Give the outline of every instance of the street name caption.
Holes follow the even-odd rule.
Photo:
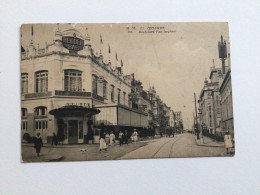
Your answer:
[[[176,33],[176,30],[172,29],[168,29],[167,27],[163,26],[142,26],[138,27],[134,26],[128,26],[127,25],[126,30],[128,33],[132,33],[147,34],[145,33],[154,34],[163,34]]]

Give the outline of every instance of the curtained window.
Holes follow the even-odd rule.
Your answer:
[[[35,73],[36,81],[36,86],[35,91],[36,93],[47,92],[48,90],[48,71],[39,71]]]
[[[28,73],[22,73],[21,76],[21,94],[25,94],[28,93]]]
[[[64,73],[64,87],[65,91],[82,91],[82,72],[77,70],[65,70]]]

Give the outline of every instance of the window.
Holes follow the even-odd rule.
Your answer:
[[[128,106],[131,107],[131,95],[129,93],[128,98]]]
[[[47,92],[48,90],[48,71],[40,71],[35,73],[36,81],[36,86],[35,91],[36,93]]]
[[[103,81],[103,96],[106,100],[107,98],[107,82],[105,81]]]
[[[96,95],[97,95],[97,76],[96,75],[92,75],[92,93]]]
[[[121,91],[118,87],[118,99],[117,97],[118,101],[118,104],[120,104],[120,93]]]
[[[64,87],[65,91],[82,91],[82,72],[77,70],[65,70],[64,73]]]
[[[47,114],[47,107],[39,106],[41,107],[36,107],[35,110],[35,116],[46,116]]]
[[[28,73],[22,73],[21,76],[21,94],[25,94],[28,93]]]
[[[115,86],[111,85],[111,101],[114,102],[114,87]]]
[[[21,116],[23,117],[27,117],[27,109],[26,108],[22,108],[21,111]]]
[[[48,121],[44,120],[40,120],[42,121],[35,121],[35,129],[38,130],[44,129],[48,129]]]
[[[27,130],[27,121],[22,121],[21,125],[21,129],[25,131]]]
[[[123,103],[125,106],[126,102],[126,92],[123,92]]]

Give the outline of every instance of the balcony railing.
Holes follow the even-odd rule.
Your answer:
[[[91,92],[87,92],[73,91],[67,91],[55,90],[55,95],[58,96],[72,96],[87,97],[91,97]]]
[[[34,93],[26,94],[24,95],[24,99],[39,98],[43,97],[47,97],[52,96],[52,92],[50,91],[46,92]]]
[[[98,95],[93,93],[92,96],[93,98],[101,101],[104,101],[104,97]]]

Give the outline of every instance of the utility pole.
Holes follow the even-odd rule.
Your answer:
[[[194,128],[194,133],[196,137],[195,124],[195,120],[194,111],[193,113],[193,119],[194,123],[193,128],[194,126],[193,130]]]
[[[197,135],[197,139],[199,139],[199,132],[198,125],[197,112],[196,98],[196,94],[194,92],[195,105],[195,109],[196,123]]]

